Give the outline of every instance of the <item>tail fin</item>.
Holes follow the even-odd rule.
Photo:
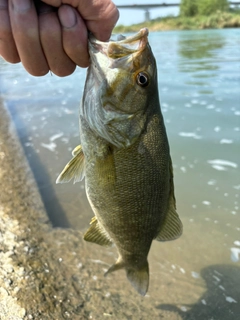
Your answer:
[[[133,268],[126,268],[123,261],[119,258],[116,263],[110,267],[106,273],[103,275],[105,276],[109,275],[108,274],[117,270],[125,268],[127,277],[131,284],[138,292],[140,295],[145,296],[148,290],[149,282],[149,268],[147,260],[144,265],[139,269]]]
[[[146,260],[146,264],[140,269],[127,269],[126,271],[128,280],[129,280],[132,285],[138,292],[140,294],[143,296],[145,296],[148,290],[149,282],[149,270],[148,263]]]

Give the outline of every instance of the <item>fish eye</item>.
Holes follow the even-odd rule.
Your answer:
[[[142,72],[141,72],[139,73],[138,74],[136,80],[137,80],[137,84],[142,87],[146,87],[149,83],[149,77],[146,73]]]

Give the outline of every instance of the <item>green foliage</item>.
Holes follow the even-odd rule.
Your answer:
[[[229,5],[227,0],[183,0],[181,1],[180,10],[180,15],[186,17],[192,17],[198,15],[203,15],[208,16],[208,15],[216,13],[218,11],[226,11],[229,9]]]
[[[198,11],[198,9],[197,2],[200,0],[182,0],[180,6],[180,15],[186,17],[191,17],[197,15]]]
[[[212,14],[217,12],[215,11],[227,11],[229,6],[227,0],[199,0],[198,3],[198,14],[203,15],[207,15],[205,16]]]
[[[155,19],[150,22],[144,22],[130,26],[119,26],[115,27],[114,32],[115,33],[137,32],[140,29],[146,27],[151,31],[168,30],[185,30],[217,28],[240,28],[240,13],[223,12],[218,10],[217,12],[208,16],[199,15],[192,17],[185,17],[181,16],[177,17],[169,17],[159,18]]]

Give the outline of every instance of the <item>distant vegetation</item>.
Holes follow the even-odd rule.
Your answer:
[[[150,21],[132,25],[133,26],[126,26],[120,25],[115,28],[114,32],[133,32],[137,31],[143,27],[148,27],[150,31],[165,30],[182,30],[201,29],[214,28],[212,29],[221,28],[235,28],[240,27],[240,9],[230,9],[229,5],[227,0],[182,0],[180,7],[180,15],[177,17],[170,17],[158,18]]]
[[[227,0],[183,0],[181,1],[180,10],[180,15],[183,17],[193,17],[198,15],[207,16],[215,13],[218,11],[223,11],[221,12],[228,11],[229,9],[229,5]]]

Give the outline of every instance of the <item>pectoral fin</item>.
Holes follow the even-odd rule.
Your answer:
[[[103,157],[99,158],[96,164],[96,168],[101,178],[98,183],[101,183],[101,187],[104,188],[112,190],[113,189],[116,182],[116,170],[115,161],[113,153],[113,149],[109,146],[108,146]]]
[[[67,164],[64,168],[60,175],[58,177],[56,181],[56,183],[64,183],[68,182],[73,179],[74,179],[74,183],[81,181],[84,177],[84,156],[81,145],[78,145],[72,152],[73,157]]]
[[[100,225],[96,217],[93,217],[90,223],[91,225],[84,235],[84,240],[90,242],[96,243],[102,246],[108,247],[113,245],[113,243],[106,232],[105,231]]]
[[[158,241],[167,241],[176,239],[181,236],[183,229],[182,223],[176,211],[176,202],[174,194],[173,172],[172,163],[170,157],[170,184],[169,201],[169,205],[167,214],[165,219],[156,238],[154,238]]]
[[[75,147],[72,152],[72,156],[75,156],[81,153],[82,151],[82,147],[83,146],[79,145]]]

